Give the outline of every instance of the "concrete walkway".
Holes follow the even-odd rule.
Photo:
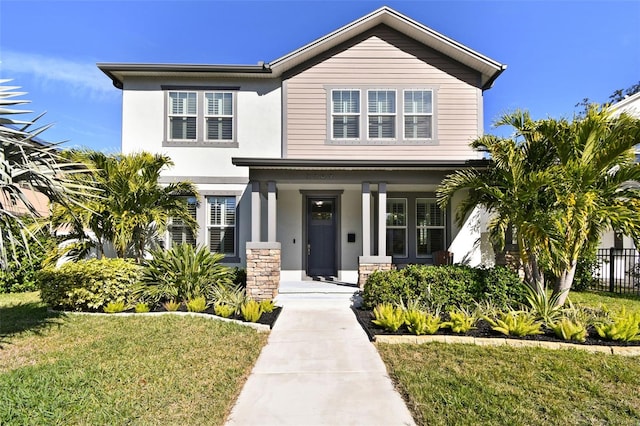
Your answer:
[[[369,341],[350,308],[352,297],[357,288],[351,286],[312,282],[283,283],[277,301],[284,308],[243,389],[227,421],[228,425],[413,425],[414,421],[400,396],[395,390],[384,365],[373,345]]]

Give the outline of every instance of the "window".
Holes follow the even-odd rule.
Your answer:
[[[423,257],[432,256],[434,252],[440,251],[445,249],[445,215],[443,210],[437,205],[436,200],[432,199],[416,198],[416,253],[417,257]]]
[[[386,225],[387,233],[387,243],[386,252],[387,256],[407,257],[407,199],[388,198],[387,201]]]
[[[188,243],[194,247],[196,246],[196,239],[193,232],[181,219],[171,217],[169,223],[169,232],[172,246],[184,243]],[[185,200],[190,215],[195,221],[196,219],[197,199],[194,197],[190,197]]]
[[[212,92],[210,93],[205,93],[206,109],[205,108],[206,130],[206,140],[221,141],[229,141],[233,139],[233,97],[231,92]]]
[[[170,139],[175,140],[195,140],[197,137],[197,92],[169,92],[169,131]]]
[[[236,255],[236,197],[222,197],[214,196],[212,197],[207,197],[208,209],[208,238],[210,251],[224,254],[230,256]]]
[[[396,92],[392,90],[370,90],[368,93],[368,135],[370,139],[392,139],[396,137]]]
[[[236,147],[236,96],[235,91],[239,88],[230,88],[234,90],[209,90],[205,88],[197,88],[197,90],[167,90],[167,117],[165,146],[182,146],[186,145],[209,146]],[[173,88],[168,86],[164,89]]]
[[[332,105],[331,109],[332,117],[332,139],[356,139],[360,137],[360,90],[334,90],[332,93]]]
[[[433,100],[432,91],[428,90],[404,90],[404,138],[408,140],[417,139],[433,139]]]

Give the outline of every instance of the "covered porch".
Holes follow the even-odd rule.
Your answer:
[[[458,228],[453,220],[452,205],[440,210],[435,199],[435,190],[445,176],[455,170],[466,167],[482,167],[485,162],[439,162],[417,161],[269,159],[233,158],[234,165],[249,167],[251,213],[250,237],[246,242],[247,292],[254,298],[272,298],[277,295],[280,281],[298,281],[323,279],[363,286],[371,272],[412,263],[432,264],[438,261],[437,252],[451,251],[457,247],[470,248],[473,244],[461,240],[464,235],[478,241],[477,230]],[[454,253],[456,263],[464,260],[464,253]]]

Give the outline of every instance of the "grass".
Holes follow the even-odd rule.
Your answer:
[[[433,343],[424,345],[400,345],[378,344],[378,350],[408,403],[418,424],[427,425],[441,425],[448,424],[473,425],[478,424],[491,425],[601,424],[636,425],[640,416],[640,363],[637,359],[575,351],[553,351],[536,348],[481,347],[470,345],[449,345]]]
[[[418,424],[425,425],[463,424],[503,425],[594,424],[637,425],[640,417],[640,359],[636,357],[625,357],[574,351],[556,351],[537,348],[488,347],[469,345],[449,345],[433,343],[422,345],[403,345],[377,344],[377,348],[399,389],[404,396]],[[640,311],[640,298],[633,298],[594,293],[573,293],[569,295],[573,302],[596,307],[601,305],[615,312],[624,306],[629,311]]]
[[[40,302],[36,293],[17,295],[0,295],[0,424],[222,424],[268,336],[242,326],[199,318],[166,316],[152,317],[120,317],[73,315],[51,315]]]
[[[596,308],[602,306],[612,312],[616,312],[624,307],[628,313],[635,312],[640,313],[640,296],[634,295],[627,295],[615,294],[604,292],[596,292],[592,291],[578,292],[573,291],[569,293],[569,299],[575,304],[585,305]]]

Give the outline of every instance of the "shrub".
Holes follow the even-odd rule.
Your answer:
[[[562,313],[562,306],[558,305],[560,294],[550,295],[546,290],[546,288],[540,293],[527,286],[527,295],[526,297],[527,303],[532,313],[539,319],[548,325],[554,323],[556,319],[560,317]]]
[[[226,304],[222,303],[216,303],[214,306],[214,310],[215,314],[224,318],[228,318],[234,313],[235,309],[235,308]]]
[[[375,318],[372,322],[385,330],[393,332],[397,331],[404,323],[404,313],[402,307],[396,307],[387,303],[378,305],[373,310]]]
[[[272,313],[275,308],[275,306],[272,300],[262,300],[260,303],[261,309],[266,313]]]
[[[517,274],[504,267],[485,269],[473,268],[461,265],[430,266],[426,265],[410,265],[401,270],[377,271],[369,276],[363,291],[363,307],[368,310],[382,303],[401,304],[409,300],[416,300],[423,304],[433,308],[451,309],[457,307],[471,309],[477,301],[490,300],[499,307],[506,308],[509,304],[523,301],[525,292],[524,286]]]
[[[242,316],[245,321],[252,322],[257,322],[261,317],[263,312],[261,308],[259,303],[253,300],[249,300],[241,306],[241,310]]]
[[[508,336],[514,336],[519,337],[533,335],[542,334],[541,327],[543,324],[536,320],[536,317],[529,312],[525,311],[519,311],[511,310],[509,311],[500,313],[497,318],[485,317],[483,318],[491,325],[493,330]]]
[[[124,311],[126,307],[125,302],[123,301],[118,301],[116,302],[109,302],[102,310],[106,313],[119,313]]]
[[[412,333],[417,335],[430,334],[428,335],[434,334],[442,327],[442,321],[438,313],[433,314],[416,309],[410,309],[404,312],[404,320],[408,330]]]
[[[224,258],[223,254],[211,253],[207,247],[200,247],[195,249],[188,243],[173,246],[170,250],[152,250],[152,259],[148,260],[142,272],[141,280],[144,286],[142,290],[143,294],[155,302],[170,300],[186,301],[201,296],[211,299],[210,294],[217,285],[229,285],[231,281],[231,269],[219,263]]]
[[[140,267],[132,262],[122,259],[92,259],[66,263],[57,269],[45,269],[38,272],[37,278],[41,299],[50,306],[58,308],[76,310],[99,310],[111,302],[125,302],[133,300],[133,293],[138,285],[140,274]]]
[[[246,295],[245,289],[239,286],[218,285],[213,288],[211,292],[210,300],[217,304],[219,303],[227,305],[233,308],[234,312],[239,316],[241,306],[246,303],[248,299]]]
[[[207,307],[207,303],[205,298],[201,296],[200,296],[186,302],[186,306],[188,311],[191,312],[201,312],[205,311]]]
[[[231,279],[232,283],[236,286],[240,286],[242,288],[246,288],[246,281],[247,279],[246,270],[242,268],[235,267],[232,271],[231,274]]]
[[[587,330],[584,324],[580,322],[574,321],[568,318],[563,318],[551,326],[551,328],[557,336],[563,340],[572,341],[585,342],[587,335]]]
[[[582,252],[578,258],[574,279],[571,289],[577,291],[584,291],[595,285],[599,281],[596,277],[598,270],[598,265],[597,248],[595,248],[590,250],[586,249]]]
[[[640,340],[640,313],[635,313],[627,314],[625,309],[623,308],[620,313],[611,317],[611,320],[605,323],[598,324],[594,325],[597,332],[602,338],[609,340],[627,342]]]
[[[176,311],[180,308],[181,304],[180,302],[172,301],[168,301],[163,304],[163,305],[166,310],[170,312],[172,312]]]
[[[452,332],[461,334],[465,333],[474,328],[477,318],[466,310],[459,308],[453,310],[449,312],[450,319],[442,324],[442,328],[450,328]]]
[[[134,308],[136,313],[145,313],[150,312],[150,308],[148,304],[143,302],[142,302],[135,304],[135,308]]]

